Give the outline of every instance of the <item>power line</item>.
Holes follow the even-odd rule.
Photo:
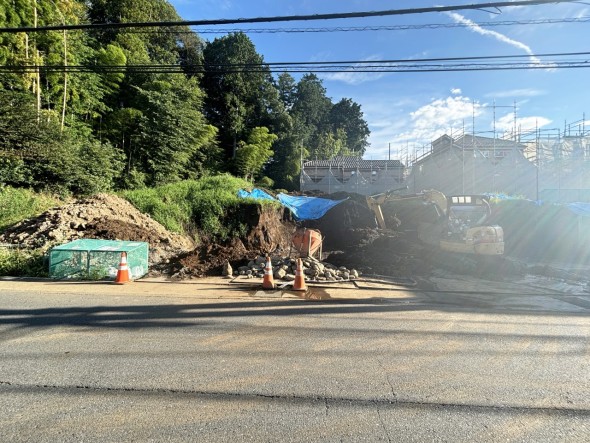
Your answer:
[[[282,22],[295,21],[309,21],[343,19],[406,15],[464,10],[472,10],[499,9],[503,7],[528,6],[563,3],[576,3],[576,0],[522,0],[520,1],[508,1],[463,5],[443,6],[377,11],[342,13],[262,17],[254,18],[228,19],[184,21],[150,22],[118,23],[83,24],[71,25],[62,25],[35,27],[0,28],[0,33],[39,32],[61,30],[115,29],[128,28],[163,27],[194,26],[224,25],[237,24]]]
[[[282,72],[301,73],[345,73],[349,74],[363,73],[440,72],[507,70],[521,70],[586,68],[590,68],[590,60],[572,61],[549,61],[540,63],[524,62],[463,63],[415,64],[389,64],[377,63],[362,66],[325,64],[312,67],[306,66],[281,66],[270,69],[264,66],[236,67],[225,67],[212,72],[202,65],[123,65],[103,66],[83,65],[44,65],[6,66],[0,67],[0,73],[24,73],[41,71],[48,72],[88,73],[92,72],[101,74],[114,73],[195,74],[203,74],[208,73],[214,75],[238,73],[278,73]]]
[[[412,59],[364,60],[324,61],[318,62],[287,62],[194,64],[188,65],[170,64],[104,65],[22,65],[0,66],[0,72],[27,72],[39,70],[50,71],[64,71],[69,68],[72,72],[145,72],[151,71],[176,73],[197,72],[217,72],[221,73],[232,72],[368,72],[386,72],[390,69],[402,70],[408,68],[445,68],[470,67],[474,68],[483,67],[519,67],[523,69],[543,68],[586,67],[590,65],[590,51],[584,52],[573,52],[529,54],[430,58]],[[535,62],[514,61],[510,62],[505,60],[535,59]],[[561,61],[552,60],[547,58],[562,58]],[[562,60],[568,56],[573,60]],[[487,61],[495,63],[481,63]]]
[[[171,34],[175,35],[190,34],[197,32],[200,34],[224,34],[231,33],[260,34],[267,33],[271,34],[280,33],[321,33],[344,32],[390,31],[399,31],[433,29],[462,28],[469,28],[471,25],[464,23],[429,23],[425,24],[395,25],[363,26],[341,27],[326,27],[280,28],[225,28],[219,29],[209,28],[199,29],[195,31],[163,30],[146,30],[130,31],[130,33],[139,34]],[[570,23],[586,23],[590,21],[590,16],[584,16],[580,17],[576,17],[553,19],[542,19],[520,20],[485,22],[473,22],[480,27],[494,27],[524,25],[536,25]]]
[[[412,59],[360,60],[328,61],[296,62],[233,63],[212,63],[185,65],[179,64],[147,64],[125,65],[99,65],[95,64],[77,65],[69,65],[69,67],[81,70],[130,70],[151,69],[180,70],[189,68],[194,69],[202,69],[207,71],[220,70],[258,70],[270,70],[279,71],[283,69],[297,69],[301,70],[312,69],[357,69],[361,67],[373,68],[378,67],[391,67],[391,65],[399,65],[424,66],[428,63],[440,62],[439,64],[446,62],[473,62],[491,61],[495,61],[499,65],[508,65],[507,61],[500,60],[529,59],[534,59],[539,61],[528,63],[534,65],[546,65],[572,63],[583,65],[589,63],[590,51],[578,52],[545,53],[535,54],[518,54],[430,58]],[[67,67],[60,65],[28,65],[8,65],[0,66],[0,71],[8,72],[37,69],[56,70]],[[540,61],[551,57],[554,58],[577,57],[582,59],[556,61],[552,60]],[[525,62],[513,62],[521,64]]]

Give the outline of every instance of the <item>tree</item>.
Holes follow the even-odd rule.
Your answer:
[[[326,159],[330,159],[339,156],[343,156],[350,155],[350,152],[347,147],[346,142],[346,134],[342,129],[338,129],[336,132],[328,131],[319,133],[317,137],[317,142],[310,154],[311,158]]]
[[[219,129],[219,139],[228,159],[234,157],[238,143],[255,127],[269,124],[270,115],[274,112],[273,108],[279,101],[272,98],[278,95],[273,85],[269,69],[264,64],[262,56],[257,53],[251,40],[244,33],[234,33],[214,40],[204,48],[205,73],[202,83],[206,93],[205,112],[209,122]]]
[[[305,146],[310,146],[317,134],[324,129],[328,122],[327,118],[333,103],[326,95],[326,91],[322,84],[321,80],[314,74],[306,74],[301,79],[297,85],[295,100],[291,111],[291,115],[294,120],[294,129],[301,138],[301,143]]]
[[[271,147],[278,137],[276,135],[269,133],[268,128],[262,127],[256,127],[251,131],[246,143],[242,143],[236,154],[236,163],[239,174],[248,179],[254,179],[261,171],[264,165],[270,158],[273,154]]]
[[[88,194],[111,189],[122,168],[121,153],[108,144],[102,143],[95,139],[86,125],[75,125],[61,130],[59,121],[42,119],[38,122],[35,110],[36,104],[33,96],[24,92],[0,91],[0,156],[3,160],[0,164],[0,175],[4,182],[16,186],[32,187],[36,189],[48,189],[65,193]],[[13,168],[13,172],[9,173],[8,168]]]
[[[215,132],[206,122],[201,111],[203,98],[202,92],[198,87],[196,79],[190,79],[175,76],[168,77],[169,81],[159,80],[147,85],[143,88],[137,88],[136,108],[141,110],[136,136],[138,147],[139,162],[136,166],[148,175],[149,184],[156,185],[188,178],[196,166],[190,163],[196,159],[195,154],[204,148],[211,149]]]
[[[366,121],[364,120],[360,105],[348,98],[344,98],[334,105],[330,111],[329,120],[331,127],[333,131],[343,130],[346,135],[346,143],[348,150],[357,155],[362,157],[368,145],[368,137],[370,134]]]
[[[291,110],[295,102],[297,93],[297,85],[294,79],[289,73],[285,72],[279,75],[277,83],[277,89],[278,89],[280,98],[286,110]]]

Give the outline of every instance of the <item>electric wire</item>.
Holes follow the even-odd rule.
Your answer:
[[[73,73],[80,72],[91,72],[105,74],[111,73],[174,74],[201,74],[220,75],[224,74],[273,73],[365,73],[440,72],[510,70],[537,70],[541,69],[550,70],[578,68],[590,68],[590,60],[584,61],[569,61],[537,63],[504,63],[500,64],[488,63],[452,64],[400,65],[371,65],[360,67],[350,65],[305,67],[283,67],[279,69],[270,69],[262,67],[236,68],[228,68],[212,71],[200,66],[187,65],[183,66],[179,65],[121,66],[48,65],[40,66],[35,65],[0,67],[0,73],[29,73],[38,71],[45,72]]]
[[[550,69],[583,68],[590,67],[590,51],[582,52],[505,55],[433,58],[415,59],[324,61],[318,62],[271,62],[267,63],[171,64],[102,65],[95,64],[75,65],[14,65],[0,66],[0,72],[24,73],[40,71],[47,72],[86,72],[109,73],[176,73],[191,74],[204,73],[214,75],[230,73],[278,73],[282,72],[301,73],[355,73],[418,72],[471,71],[519,69]]]
[[[129,30],[128,33],[137,34],[171,34],[175,35],[192,34],[196,33],[201,34],[222,34],[237,33],[254,34],[303,33],[320,33],[353,32],[390,31],[425,30],[460,28],[468,28],[472,25],[464,23],[427,23],[425,24],[391,25],[365,26],[337,27],[333,27],[275,28],[198,28],[193,31],[174,30],[170,29],[150,30]],[[590,22],[590,16],[584,16],[580,17],[576,17],[545,19],[518,20],[489,22],[475,22],[473,23],[483,28],[490,27],[512,26],[527,25],[537,25],[570,23],[586,23]]]
[[[577,3],[577,0],[517,0],[463,5],[441,6],[378,11],[300,15],[231,19],[148,22],[82,24],[70,25],[59,25],[35,27],[0,28],[0,33],[19,33],[23,32],[30,33],[60,30],[86,30],[157,27],[199,26],[244,24],[253,23],[271,23],[295,21],[310,21],[393,16],[410,15],[427,13],[446,12],[465,10],[472,10],[499,9],[505,7],[530,6],[564,3]]]

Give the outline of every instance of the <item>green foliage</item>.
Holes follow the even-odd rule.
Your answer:
[[[31,277],[48,277],[48,272],[46,258],[43,252],[39,250],[28,251],[26,250],[0,248],[0,276]]]
[[[334,105],[330,111],[329,118],[330,125],[333,132],[343,131],[346,138],[346,145],[348,150],[360,156],[364,154],[368,143],[367,139],[370,133],[366,121],[364,120],[360,105],[348,98],[344,98]]]
[[[0,183],[23,187],[32,187],[38,190],[51,189],[61,193],[91,194],[112,189],[115,177],[119,175],[123,167],[121,153],[110,146],[95,139],[87,126],[79,124],[68,127],[62,131],[58,121],[41,119],[38,122],[32,98],[23,93],[8,91],[0,91],[0,153],[3,159],[0,163]]]
[[[335,133],[329,131],[320,133],[318,134],[317,143],[314,150],[311,152],[311,156],[323,159],[330,159],[340,155],[344,156],[350,154],[346,144],[346,134],[342,129],[338,129]]]
[[[58,205],[62,202],[52,195],[45,193],[36,193],[27,189],[16,189],[9,186],[0,186],[0,232],[4,230],[8,227],[24,219],[33,217],[38,215],[50,208]]]
[[[236,163],[238,167],[238,171],[245,179],[251,179],[258,175],[265,164],[273,154],[271,147],[278,137],[274,134],[270,134],[268,128],[262,127],[258,127],[253,129],[248,138],[248,142],[240,146],[236,155]]]
[[[109,44],[104,48],[100,48],[97,53],[97,60],[100,65],[105,66],[122,66],[126,64],[127,59],[123,50],[117,45],[113,44]],[[119,90],[121,84],[125,76],[122,72],[108,72],[103,75],[103,86],[109,93],[113,93]]]
[[[201,177],[208,174],[238,169],[241,175],[257,178],[264,174],[281,186],[290,189],[297,188],[301,157],[351,151],[362,154],[366,148],[367,128],[358,105],[347,98],[333,105],[318,77],[308,73],[298,83],[287,73],[280,74],[276,82],[250,39],[243,33],[230,34],[207,44],[187,27],[176,27],[168,32],[140,33],[130,29],[102,29],[0,34],[0,65],[15,68],[29,66],[25,71],[11,70],[0,73],[0,182],[27,188],[54,190],[62,194],[86,194],[117,188],[135,189]],[[172,5],[167,0],[0,0],[0,27],[24,27],[62,24],[167,21],[181,21]],[[165,74],[132,69],[91,69],[150,64],[178,65],[187,73]],[[248,139],[255,129],[264,127],[278,138],[267,148]],[[90,69],[67,71],[30,69],[34,65],[83,66]],[[227,64],[260,65],[260,72],[227,70]],[[194,74],[194,66],[205,66],[205,74]],[[243,147],[236,162],[227,160],[235,159],[238,146]]]
[[[220,130],[219,139],[228,159],[233,157],[238,141],[244,140],[249,132],[256,126],[269,126],[269,120],[279,104],[278,93],[273,84],[269,69],[263,66],[263,57],[257,53],[252,41],[243,33],[234,33],[214,40],[205,47],[204,52],[205,73],[202,83],[206,93],[205,112],[210,123]],[[227,72],[227,64],[252,65],[262,65],[260,72]]]
[[[177,232],[196,236],[200,235],[223,240],[242,234],[245,228],[243,221],[236,215],[240,206],[246,204],[256,204],[252,202],[247,202],[237,197],[237,190],[251,186],[247,181],[232,176],[227,174],[205,177],[199,180],[188,180],[153,188],[123,192],[123,196],[141,211],[149,214],[168,229]]]
[[[270,189],[274,188],[274,180],[266,176],[262,176],[259,180],[256,181],[256,186],[259,187]]]
[[[206,122],[200,110],[202,102],[202,94],[195,79],[182,79],[173,76],[169,81],[157,81],[146,85],[145,89],[137,88],[136,107],[143,110],[138,122],[138,152],[141,163],[141,170],[148,174],[150,184],[158,185],[190,178],[190,172],[201,166],[194,163],[199,158],[197,154],[201,148],[209,149],[214,146],[213,139],[215,132]]]

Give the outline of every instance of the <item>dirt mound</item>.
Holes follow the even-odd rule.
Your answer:
[[[323,217],[317,220],[309,220],[302,223],[305,227],[319,230],[322,234],[324,238],[323,250],[343,250],[355,246],[365,244],[373,240],[376,235],[376,223],[375,216],[366,204],[366,197],[355,194],[339,193],[321,197],[335,200],[346,199],[347,200],[330,209]]]
[[[260,255],[274,254],[288,251],[291,243],[291,238],[295,230],[295,226],[285,218],[283,210],[252,205],[244,205],[239,207],[239,213],[231,214],[232,217],[239,217],[250,229],[238,238],[225,242],[216,242],[204,238],[202,245],[190,252],[181,255],[175,259],[165,271],[174,278],[200,277],[210,275],[221,275],[221,268],[226,261],[237,267]]]
[[[421,246],[397,234],[393,233],[389,235],[381,235],[358,247],[349,249],[342,252],[336,252],[329,255],[325,260],[336,266],[344,266],[353,267],[365,274],[373,274],[391,276],[408,276],[425,275],[431,271],[431,267],[423,257],[424,251]]]
[[[510,200],[498,202],[492,206],[493,212],[488,223],[500,225],[504,231],[506,254],[522,259],[539,262],[559,262],[577,265],[590,265],[590,256],[587,251],[587,247],[590,236],[588,232],[588,219],[574,213],[564,205],[538,204],[534,202],[525,200]]]
[[[99,194],[90,198],[75,201],[62,207],[50,209],[36,218],[24,220],[8,229],[0,236],[0,242],[15,243],[26,247],[48,249],[54,245],[82,238],[98,238],[103,239],[144,241],[149,243],[150,251],[150,266],[163,262],[181,253],[194,249],[194,243],[188,238],[168,231],[160,224],[138,210],[127,201],[114,195]]]

